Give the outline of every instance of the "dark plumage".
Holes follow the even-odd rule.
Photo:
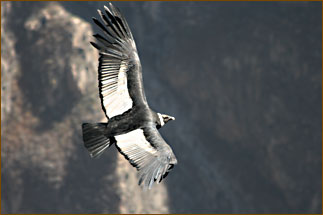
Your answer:
[[[177,162],[175,155],[157,130],[170,120],[174,120],[176,118],[163,114],[157,113],[150,109],[145,96],[142,79],[142,70],[135,43],[129,27],[125,19],[118,9],[110,3],[110,9],[105,6],[105,14],[98,10],[102,23],[93,17],[94,22],[103,30],[104,37],[98,34],[93,35],[99,43],[90,42],[100,52],[98,73],[99,83],[99,92],[102,108],[108,120],[108,123],[86,123],[82,124],[84,145],[90,153],[91,157],[97,157],[103,153],[105,149],[114,143],[117,148],[139,172],[140,177],[139,184],[143,184],[147,188],[151,188],[154,182],[158,183],[164,178]]]

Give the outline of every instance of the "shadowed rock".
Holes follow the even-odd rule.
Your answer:
[[[31,2],[2,2],[2,51],[2,102],[1,106],[2,122],[2,213],[227,213],[321,213],[321,189],[322,162],[321,129],[322,49],[321,2],[257,2],[115,2],[129,22],[136,41],[143,68],[143,77],[146,94],[152,108],[176,116],[176,121],[168,124],[161,131],[164,138],[173,148],[179,162],[170,176],[150,192],[142,192],[137,185],[137,172],[119,155],[113,146],[97,160],[91,160],[82,145],[80,124],[84,121],[95,122],[105,119],[99,103],[97,83],[97,53],[89,44],[92,32],[89,20],[106,2],[67,2],[53,3]]]

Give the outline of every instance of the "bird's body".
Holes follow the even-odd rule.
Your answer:
[[[156,126],[159,125],[159,119],[157,113],[156,113],[150,109],[144,106],[143,107],[139,107],[135,106],[134,108],[130,109],[124,113],[120,115],[115,116],[109,119],[109,122],[106,124],[105,135],[115,136],[116,135],[120,135],[131,131],[137,129],[144,127],[144,125],[151,123],[152,123]]]
[[[99,92],[102,108],[109,122],[105,123],[86,123],[82,124],[84,145],[90,153],[91,157],[97,157],[103,153],[110,145],[114,144],[120,152],[139,171],[140,177],[139,184],[143,183],[145,188],[150,188],[154,182],[159,183],[168,173],[177,162],[176,158],[171,148],[163,139],[157,130],[170,120],[176,119],[170,116],[158,113],[150,109],[146,99],[143,86],[141,65],[134,40],[129,27],[125,19],[117,8],[110,3],[111,10],[105,6],[106,15],[98,11],[104,24],[93,17],[94,22],[103,30],[105,37],[98,34],[93,35],[101,44],[90,43],[100,51],[99,66]]]

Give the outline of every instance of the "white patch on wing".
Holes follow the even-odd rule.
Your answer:
[[[159,183],[163,177],[169,170],[170,165],[170,161],[171,149],[167,150],[167,145],[164,141],[158,134],[159,134],[156,128],[155,127],[151,128],[145,128],[145,132],[148,132],[149,135],[154,135],[150,138],[148,143],[143,129],[138,129],[125,134],[115,136],[117,146],[119,150],[129,161],[132,165],[136,167],[139,172],[139,178],[140,176],[139,185],[143,184],[144,187],[150,189],[154,182]]]
[[[127,74],[126,74],[128,67],[127,63],[121,60],[121,64],[119,70],[117,65],[112,64],[108,65],[102,64],[101,81],[100,79],[102,85],[101,90],[101,94],[103,98],[103,104],[106,110],[106,113],[110,118],[114,116],[122,114],[128,110],[133,107],[133,102],[129,94],[127,86]]]
[[[150,144],[146,139],[145,137],[142,129],[138,129],[121,135],[115,136],[115,138],[117,142],[118,147],[125,153],[130,153],[130,156],[128,156],[131,160],[132,155],[147,153],[151,154],[155,154],[157,152],[156,151]]]

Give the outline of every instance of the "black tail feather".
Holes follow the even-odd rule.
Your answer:
[[[89,152],[91,157],[99,157],[110,145],[110,139],[104,135],[104,130],[106,127],[106,123],[84,123],[82,124],[83,136],[84,146],[86,147]]]

